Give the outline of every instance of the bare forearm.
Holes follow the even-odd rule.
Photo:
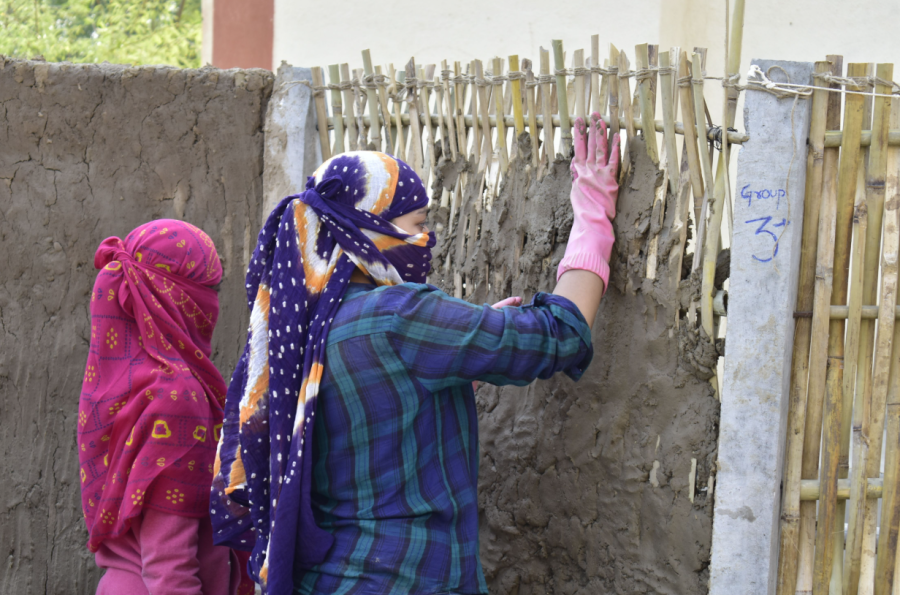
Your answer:
[[[604,282],[598,275],[590,271],[577,269],[567,271],[561,275],[553,292],[572,301],[578,308],[591,328],[604,290]]]

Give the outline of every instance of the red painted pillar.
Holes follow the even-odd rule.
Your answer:
[[[256,67],[272,70],[274,0],[214,0],[212,64],[219,68],[251,68]]]

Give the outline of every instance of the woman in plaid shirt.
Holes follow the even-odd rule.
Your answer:
[[[435,238],[425,224],[428,200],[420,178],[403,162],[376,152],[344,153],[324,163],[310,179],[304,193],[284,199],[263,226],[245,284],[251,316],[247,345],[229,389],[210,505],[217,543],[251,551],[250,572],[268,594],[488,593],[479,557],[477,492],[478,458],[477,416],[472,381],[521,385],[562,372],[577,380],[592,359],[590,328],[608,279],[617,186],[618,137],[608,145],[604,123],[595,113],[590,124],[576,121],[573,193],[574,222],[554,293],[538,293],[528,305],[517,307],[477,306],[449,296],[424,283]],[[497,304],[522,303],[517,297]]]

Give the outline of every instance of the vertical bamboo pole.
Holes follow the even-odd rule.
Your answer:
[[[560,151],[566,158],[571,154],[572,146],[572,136],[569,107],[567,97],[565,67],[563,51],[563,44],[561,40],[553,40],[552,43],[556,73],[556,82],[559,111],[560,125]]]
[[[677,140],[675,130],[675,112],[674,83],[673,69],[670,60],[671,56],[667,51],[659,55],[660,69],[660,93],[664,131],[663,131],[666,155],[666,167],[669,172],[670,191],[674,194],[680,184],[679,170],[677,156]]]
[[[892,587],[897,579],[896,562],[898,551],[898,534],[900,530],[900,325],[893,324],[893,340],[886,403],[886,441],[881,521],[878,539],[874,591],[875,595],[891,595]],[[884,216],[882,266],[882,301],[880,305],[879,322],[881,319],[881,310],[887,310],[896,300],[898,277],[898,261],[900,249],[900,199],[900,148],[891,146],[888,150],[885,193],[889,200],[885,203]],[[891,101],[890,129],[900,128],[900,101]],[[878,335],[882,337],[882,330],[879,326]],[[892,592],[899,593],[895,585]]]
[[[628,135],[628,139],[633,138],[636,134],[636,129],[634,125],[634,116],[630,83],[630,63],[625,52],[620,50],[619,55],[618,71],[617,75],[618,79],[620,111],[624,114],[625,127]]]
[[[454,64],[455,92],[453,98],[454,105],[453,108],[456,121],[456,128],[458,140],[458,151],[462,155],[464,160],[468,160],[467,128],[465,122],[465,116],[464,112],[465,108],[466,83],[462,81],[462,74],[460,62],[456,61]]]
[[[441,81],[447,116],[447,130],[449,146],[452,157],[452,161],[456,162],[459,149],[458,146],[458,136],[456,132],[456,112],[453,103],[453,94],[450,87],[450,71],[448,63],[445,59],[442,63]]]
[[[714,337],[713,324],[713,301],[715,269],[720,245],[719,241],[726,197],[725,174],[729,164],[729,155],[724,151],[719,153],[716,173],[714,193],[710,197],[708,222],[705,238],[701,235],[699,244],[703,246],[703,260],[701,298],[701,318],[702,326],[710,338]],[[729,76],[740,72],[740,68],[745,0],[736,0],[733,15],[726,69]],[[723,117],[722,129],[727,133],[727,129],[733,126],[735,120],[739,90],[733,86],[726,86],[726,112]]]
[[[555,142],[551,106],[551,89],[549,63],[549,51],[540,47],[540,66],[542,98],[543,138],[543,144],[542,161],[546,160],[547,165],[553,161],[555,152],[554,146]]]
[[[704,193],[704,189],[698,144],[698,134],[701,128],[696,125],[695,114],[696,113],[692,90],[691,66],[686,51],[680,51],[678,74],[678,83],[684,131],[684,148],[688,158],[690,176],[695,206],[694,221],[699,230],[700,212],[700,203]]]
[[[531,60],[527,59],[523,59],[522,63],[526,76],[526,96],[529,122],[528,127],[531,142],[532,152],[532,167],[536,170],[539,164],[539,159],[537,129],[536,107],[534,93],[536,82],[535,84],[534,76],[531,65]]]
[[[416,67],[414,57],[405,66],[407,98],[409,107],[410,127],[410,138],[411,148],[413,155],[412,165],[414,170],[421,176],[423,175],[424,163],[424,158],[422,148],[421,121],[419,115],[419,110],[417,98],[417,88],[415,83],[416,75]]]
[[[497,138],[501,172],[505,174],[508,168],[509,162],[509,157],[507,147],[507,135],[505,123],[505,119],[503,95],[500,91],[501,87],[498,85],[494,87],[493,96],[495,107]],[[502,63],[500,57],[495,57],[492,62],[493,72],[493,76],[498,77],[502,76]]]
[[[580,49],[574,52],[573,57],[575,88],[575,114],[576,118],[581,117],[582,121],[586,121],[586,117],[585,76],[583,73],[584,65],[584,51]]]
[[[851,552],[851,571],[848,579],[850,588],[855,592],[863,587],[859,584],[867,565],[870,572],[874,572],[875,513],[877,501],[866,498],[867,477],[879,478],[886,397],[888,367],[893,329],[893,316],[889,321],[879,320],[879,353],[874,353],[874,325],[872,320],[859,321],[859,345],[855,384],[856,401],[862,403],[860,414],[864,419],[858,435],[856,422],[857,406],[854,405],[854,437],[865,443],[865,447],[854,453],[859,455],[860,470],[853,469],[851,487],[851,509],[857,524],[851,526],[853,533],[848,535]],[[874,98],[874,119],[866,173],[864,198],[858,194],[854,226],[866,232],[859,245],[853,248],[854,264],[859,264],[858,272],[852,269],[851,275],[860,279],[859,287],[851,287],[851,314],[855,314],[854,295],[859,294],[860,305],[874,303],[878,300],[877,284],[882,220],[884,201],[888,130],[890,113],[889,99],[883,96]],[[893,74],[892,64],[878,64],[876,76],[885,81],[891,81]],[[890,95],[891,86],[879,83],[875,92]],[[853,390],[854,379],[844,375],[844,390]],[[878,378],[876,391],[873,381],[872,369],[873,357]],[[885,301],[894,299],[892,287],[889,295],[881,294],[881,307]],[[854,486],[861,499],[853,502]],[[852,335],[848,330],[848,348]],[[856,320],[851,318],[851,331]]]
[[[341,92],[339,87],[340,83],[339,64],[329,65],[329,79],[332,86],[337,88],[331,88],[333,123],[335,135],[334,146],[334,154],[340,154],[345,152],[344,145],[344,127]]]
[[[388,104],[386,85],[378,83],[383,81],[384,77],[381,66],[375,66],[375,83],[377,87],[377,94],[379,102],[381,118],[380,119],[383,124],[385,134],[384,138],[385,146],[384,153],[394,155],[395,153],[391,136],[390,123],[391,119]]]
[[[484,79],[483,66],[481,60],[475,60],[474,63],[479,109],[480,107],[482,141],[483,145],[481,159],[478,161],[479,165],[478,171],[483,171],[486,167],[493,153],[492,139],[489,116],[488,97],[487,98],[488,86]],[[478,127],[473,113],[473,126]]]
[[[617,75],[618,71],[619,51],[613,44],[610,44],[610,50],[608,71],[610,72],[608,79],[609,109],[610,127],[612,134],[618,134],[621,128],[619,102],[618,79]]]
[[[692,73],[693,95],[695,113],[694,114],[698,139],[706,139],[706,132],[704,121],[703,69],[701,65],[701,55],[695,52],[692,61]],[[705,151],[701,151],[700,155],[703,177],[705,183],[703,200],[704,207],[711,199],[714,191],[714,183],[712,173],[712,168],[709,155]],[[699,219],[696,223],[698,236],[694,256],[692,270],[696,270],[700,266],[703,250],[703,243],[702,239],[706,237],[707,220],[706,209],[701,206],[701,214]],[[707,333],[707,337],[712,338],[712,320],[710,318],[708,331],[704,321],[703,328]]]
[[[821,392],[807,399],[809,372],[812,318],[797,318],[795,325],[789,399],[788,431],[786,440],[780,535],[780,551],[777,590],[778,595],[788,594],[794,591],[797,580],[800,516],[800,486],[804,436],[808,400],[821,402]],[[818,237],[824,163],[824,144],[829,92],[818,88],[813,94],[807,163],[807,171],[796,311],[812,311],[814,304]],[[824,347],[826,341],[827,321],[819,321],[818,343]],[[815,63],[815,72],[821,74],[831,71],[831,63],[825,61]],[[818,360],[824,365],[824,349]],[[824,367],[820,378],[824,386]]]
[[[473,154],[476,164],[480,163],[482,148],[482,136],[481,129],[479,125],[479,103],[481,98],[478,90],[478,86],[475,81],[479,78],[476,74],[476,65],[474,59],[469,66],[469,79],[471,82],[471,94],[470,113],[472,122]]]
[[[425,121],[425,129],[428,133],[428,138],[425,144],[424,174],[422,176],[423,183],[428,184],[428,179],[435,166],[435,158],[434,154],[435,142],[435,129],[432,116],[431,103],[431,84],[434,75],[435,65],[431,64],[425,67],[419,66],[418,69],[419,78],[418,87],[422,90],[419,97],[421,104],[421,116]]]
[[[379,104],[376,91],[375,78],[375,71],[373,67],[369,49],[362,50],[362,55],[366,80],[365,84],[370,121],[369,130],[369,139],[376,151],[381,151],[381,137],[379,119]]]
[[[825,148],[824,152],[822,180],[822,203],[817,246],[815,288],[814,316],[811,323],[810,354],[805,418],[802,442],[801,479],[819,479],[819,462],[823,428],[823,412],[826,388],[826,371],[831,364],[827,347],[829,327],[828,311],[832,294],[835,228],[838,175],[838,148]],[[816,501],[799,502],[799,546],[793,550],[786,546],[785,555],[790,557],[795,551],[797,559],[794,581],[789,578],[791,569],[786,569],[786,574],[779,574],[785,595],[795,592],[811,593],[813,581],[814,547],[816,536]],[[828,131],[840,129],[841,94],[826,92],[827,100],[825,127]],[[824,431],[831,439],[832,448],[840,430],[840,400],[837,409],[829,409],[828,423]],[[819,499],[833,508],[836,486],[827,485]],[[842,74],[841,56],[828,56],[832,75]],[[841,522],[841,536],[843,519],[840,513],[830,513],[836,522]],[[825,472],[828,477],[834,475],[829,467]],[[793,381],[801,378],[792,376],[792,388]]]
[[[654,110],[652,106],[651,91],[651,82],[649,72],[650,68],[648,50],[648,44],[635,45],[635,61],[637,70],[636,81],[638,88],[641,113],[642,131],[648,155],[655,165],[659,165],[660,161],[656,133],[654,117]]]
[[[516,138],[525,131],[525,125],[521,99],[522,93],[521,81],[518,76],[511,74],[519,71],[519,55],[510,55],[508,58],[510,76],[516,78],[510,78],[510,84],[513,101],[512,108],[515,124]]]
[[[842,395],[844,352],[844,320],[832,320],[830,324],[828,346],[828,366],[826,374],[823,447],[819,477],[821,493],[818,506],[813,574],[813,595],[828,595],[832,562],[834,553],[833,542],[835,531],[837,497],[832,492],[836,487],[841,444],[836,443],[837,433],[836,429],[841,420],[841,413],[844,407]],[[840,158],[833,272],[832,305],[845,305],[847,299],[850,252],[851,226],[856,190],[857,171],[859,166],[862,113],[862,96],[846,94],[845,101],[843,131]],[[865,73],[865,65],[850,64],[848,68],[848,76],[859,76],[859,65]]]
[[[655,44],[647,44],[648,54],[648,65],[650,70],[649,74],[650,106],[652,118],[655,118],[656,111],[657,89],[657,72],[659,64],[659,45]]]
[[[435,86],[436,96],[435,104],[438,117],[438,130],[440,131],[441,151],[442,156],[446,159],[451,153],[450,142],[448,134],[448,122],[445,116],[444,87],[440,77],[436,75],[433,81]],[[455,158],[455,147],[452,153]]]
[[[595,68],[601,66],[601,61],[599,55],[599,35],[591,35],[591,113],[595,112],[602,115],[604,110],[601,106],[600,79],[599,74]]]
[[[325,100],[323,87],[325,83],[322,68],[318,67],[312,67],[312,75],[314,88],[313,92],[317,118],[317,124],[323,161],[331,158],[331,151],[328,133],[327,108]]]
[[[340,65],[341,73],[341,83],[344,101],[347,106],[347,130],[349,150],[354,151],[358,150],[358,132],[356,122],[354,116],[354,94],[350,79],[350,70],[347,62]]]
[[[401,159],[405,157],[407,151],[402,117],[403,107],[400,95],[405,89],[405,71],[396,71],[392,63],[389,67],[389,76],[391,80],[390,91],[392,97],[393,107],[394,126],[396,129],[396,153]]]

